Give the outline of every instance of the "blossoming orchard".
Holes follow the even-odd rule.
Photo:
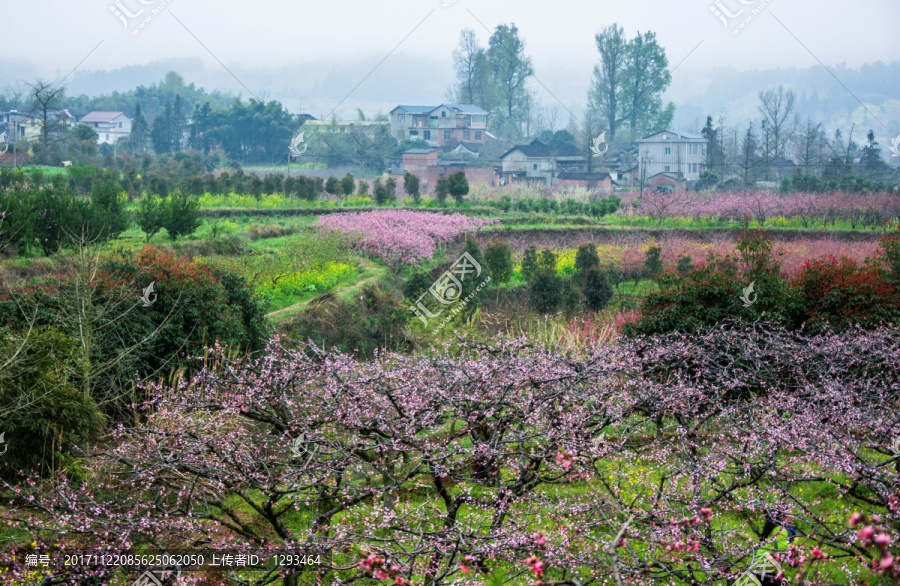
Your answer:
[[[3,184],[0,193],[0,307],[0,583],[14,585],[373,585],[422,586],[887,585],[900,583],[900,232],[895,191],[805,193],[618,190],[615,195],[588,190],[476,185],[466,194],[456,174],[454,204],[418,193],[411,179],[408,202],[385,197],[393,187],[377,182],[382,203],[373,207],[353,178],[298,178],[284,194],[148,195],[133,204],[105,182],[86,199],[25,179]]]

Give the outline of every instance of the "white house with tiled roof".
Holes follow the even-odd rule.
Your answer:
[[[87,125],[94,129],[98,136],[98,144],[115,144],[119,139],[129,136],[132,128],[132,119],[122,112],[93,112],[83,117],[79,122]]]

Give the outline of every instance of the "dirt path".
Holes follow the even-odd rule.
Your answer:
[[[361,258],[357,258],[360,267],[364,269],[360,275],[361,279],[352,283],[347,283],[337,287],[323,294],[329,294],[335,297],[349,297],[354,295],[360,290],[366,286],[372,284],[383,276],[388,269],[378,266],[370,260]],[[310,303],[321,297],[321,295],[313,298],[299,302],[266,315],[267,318],[278,320],[285,319],[292,316],[306,308]]]

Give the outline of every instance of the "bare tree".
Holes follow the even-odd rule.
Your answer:
[[[453,57],[458,83],[454,98],[460,101],[464,100],[470,104],[474,104],[477,96],[477,77],[479,70],[483,65],[485,50],[480,45],[473,29],[462,29],[460,36],[459,46],[453,53]]]
[[[796,119],[792,117],[795,105],[795,93],[791,90],[786,90],[780,85],[774,90],[760,91],[759,96],[760,101],[759,110],[763,118],[764,128],[768,127],[771,137],[771,149],[773,158],[783,157],[785,144],[791,137],[796,129]]]
[[[61,108],[63,99],[65,95],[65,87],[38,78],[33,83],[29,84],[29,113],[33,116],[37,117],[41,128],[41,158],[45,163],[49,157],[51,143],[59,142],[62,138],[60,132],[64,127],[64,120],[57,114]]]

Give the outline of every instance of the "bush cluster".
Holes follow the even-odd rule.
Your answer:
[[[818,332],[827,329],[842,331],[855,324],[868,328],[883,324],[900,325],[900,233],[881,238],[881,253],[863,263],[851,259],[832,256],[806,262],[794,278],[785,277],[766,231],[744,231],[738,235],[735,255],[710,255],[702,266],[693,269],[689,258],[679,264],[679,271],[663,271],[657,280],[659,291],[651,293],[642,303],[642,318],[625,329],[627,335],[679,332],[696,332],[734,318],[751,321],[765,317],[792,330],[805,326],[809,331]]]

